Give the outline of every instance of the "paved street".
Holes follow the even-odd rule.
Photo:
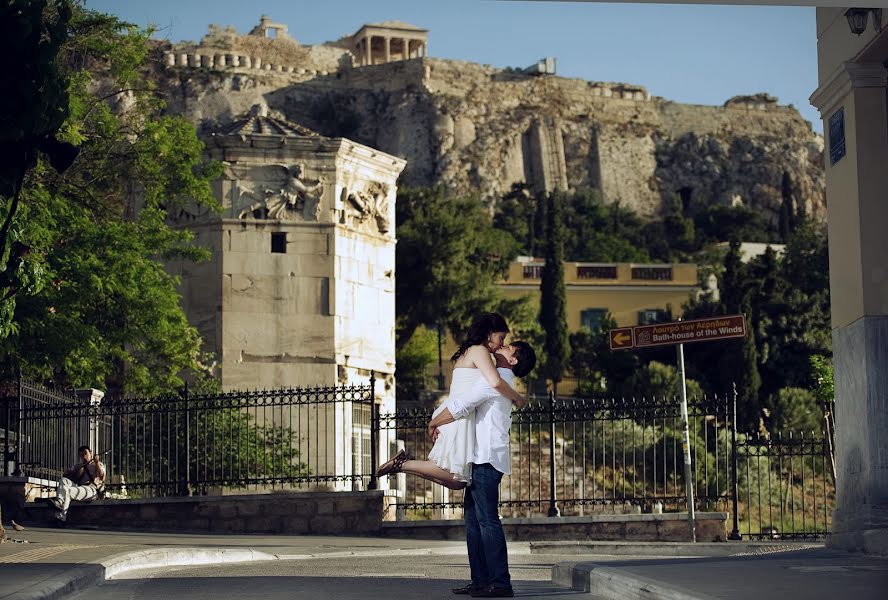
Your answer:
[[[107,582],[74,597],[78,600],[117,600],[122,599],[167,600],[171,597],[219,599],[224,598],[304,599],[319,600],[328,598],[345,599],[453,599],[450,588],[463,584],[470,576],[465,553],[414,557],[408,555],[391,557],[381,553],[376,557],[351,558],[337,557],[302,560],[289,560],[219,566],[170,568],[129,572],[119,579]],[[566,596],[587,599],[589,595],[555,586],[550,580],[552,564],[568,559],[560,555],[537,556],[524,553],[513,557],[511,569],[516,596],[530,599]]]

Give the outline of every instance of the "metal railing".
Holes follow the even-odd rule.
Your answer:
[[[500,513],[503,517],[577,515],[601,512],[686,511],[679,404],[677,398],[628,399],[606,398],[556,398],[550,395],[513,414],[510,444],[512,471],[500,485]],[[827,447],[820,438],[757,438],[737,433],[734,424],[736,395],[688,400],[693,480],[697,510],[723,510],[732,514],[731,538],[820,538],[829,532],[829,521],[834,502],[834,484],[826,467]],[[405,495],[396,505],[399,519],[460,518],[463,492],[447,490],[418,477],[401,474],[397,486]],[[433,445],[425,430],[432,411],[413,410],[380,415],[380,430],[392,430],[411,456],[423,459]]]
[[[8,454],[23,474],[56,479],[77,460],[77,447],[88,444],[106,465],[106,487],[110,495],[141,497],[220,493],[232,489],[268,490],[273,489],[369,489],[376,486],[373,466],[376,461],[374,378],[365,386],[295,388],[192,395],[186,387],[181,394],[148,398],[86,399],[62,395],[26,381],[19,381],[17,398],[2,398]]]
[[[684,504],[679,404],[668,399],[608,399],[550,398],[514,413],[510,439],[512,472],[501,483],[501,515],[520,516],[568,514],[580,515],[598,511],[603,506],[634,511],[659,503],[666,509],[680,509]],[[690,423],[695,434],[691,446],[698,502],[710,506],[726,506],[729,499],[729,473],[730,441],[725,429],[729,404],[725,398],[706,398],[690,402]],[[462,492],[448,492],[428,482],[408,475],[405,482],[405,499],[397,508],[408,518],[459,515],[462,499]],[[394,429],[412,456],[425,457],[432,446],[426,432],[430,411],[412,411],[380,415],[380,430]]]
[[[222,493],[229,490],[312,489],[355,490],[376,489],[379,440],[397,440],[382,451],[390,454],[404,446],[413,457],[424,459],[432,445],[426,430],[432,410],[400,411],[379,415],[372,378],[369,386],[302,388],[214,394],[182,394],[151,398],[94,399],[65,395],[22,380],[15,397],[0,398],[0,412],[6,475],[20,473],[55,479],[76,459],[76,447],[86,443],[99,453],[107,468],[110,494],[137,497]],[[512,470],[500,486],[502,516],[585,515],[594,513],[686,510],[679,404],[677,398],[588,398],[547,396],[533,398],[530,406],[514,413],[510,441]],[[815,435],[759,437],[735,431],[736,394],[688,400],[693,483],[698,510],[723,510],[732,513],[732,538],[813,538],[828,534],[835,498],[828,444]],[[462,517],[462,492],[453,492],[412,475],[389,476],[387,484],[396,491],[395,509],[399,519]]]

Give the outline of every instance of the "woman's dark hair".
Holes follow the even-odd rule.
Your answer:
[[[455,354],[451,357],[452,362],[458,360],[466,351],[471,346],[487,344],[489,335],[495,332],[510,332],[504,317],[496,313],[484,313],[477,318],[470,327],[463,342],[459,347]]]

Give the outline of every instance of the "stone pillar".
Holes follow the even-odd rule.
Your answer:
[[[225,68],[227,65],[226,54],[220,54],[216,55],[214,63],[217,68]]]
[[[824,121],[829,243],[831,307],[836,399],[836,437],[837,503],[827,543],[830,547],[888,555],[888,268],[884,259],[888,254],[888,203],[884,197],[888,186],[888,110],[886,103],[886,68],[880,63],[848,63],[842,64],[811,97],[811,103],[818,108]],[[840,142],[840,131],[844,130],[843,156],[830,156]]]
[[[372,39],[370,35],[365,35],[363,43],[364,43],[364,65],[372,65],[372,52],[371,45]]]
[[[165,53],[164,56],[164,60],[165,66],[170,67],[175,66],[176,59],[175,54],[171,53]]]
[[[240,55],[234,54],[232,54],[230,59],[230,63],[232,67],[239,67],[240,65]]]
[[[385,63],[391,62],[391,38],[387,36],[383,38],[384,40],[384,57]]]

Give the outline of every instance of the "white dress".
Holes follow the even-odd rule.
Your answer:
[[[453,474],[455,480],[471,483],[472,464],[475,442],[475,413],[473,409],[466,417],[439,427],[439,435],[428,456],[429,460]],[[450,392],[450,397],[459,396],[465,396],[484,378],[479,369],[458,367],[453,370]],[[433,418],[439,414],[447,405],[445,401],[433,412]]]

